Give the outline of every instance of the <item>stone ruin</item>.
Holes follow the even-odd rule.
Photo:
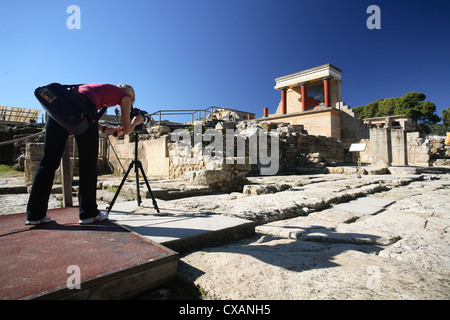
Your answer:
[[[24,171],[25,153],[26,155],[25,146],[25,141],[22,140],[23,138],[33,136],[33,138],[27,141],[43,142],[44,135],[38,135],[42,130],[42,126],[39,124],[21,124],[17,125],[0,125],[0,142],[2,143],[0,146],[0,163],[14,166],[15,170]]]
[[[259,140],[258,133],[262,132],[267,135],[267,155],[272,156],[272,136],[277,142],[276,173],[280,174],[355,173],[355,169],[344,165],[354,163],[346,151],[347,145],[335,138],[308,134],[302,125],[293,125],[286,123],[258,122],[254,120],[236,122],[216,122],[213,126],[197,122],[190,126],[183,126],[170,124],[149,126],[145,133],[139,135],[138,159],[142,161],[144,170],[149,177],[160,177],[172,179],[184,179],[195,184],[208,186],[213,190],[224,192],[243,191],[248,182],[246,177],[250,175],[259,175],[266,165],[258,159],[252,159],[252,154],[258,154],[259,150],[250,142]],[[405,137],[408,166],[445,167],[450,165],[450,155],[442,137],[423,138],[414,132],[408,132]],[[9,159],[1,162],[16,165],[16,169],[25,171],[25,182],[30,185],[34,176],[34,172],[42,154],[43,134],[33,140],[0,146],[0,153]],[[101,133],[101,138],[109,143],[103,144],[106,166],[101,165],[102,173],[114,172],[123,176],[129,164],[134,158],[134,134],[117,139]],[[32,127],[10,128],[1,131],[4,136],[2,140],[11,140],[37,132],[42,129]],[[372,141],[367,141],[369,150],[361,154],[363,163],[375,165],[377,159],[370,151]],[[77,174],[76,162],[72,153],[73,174]],[[227,147],[227,141],[232,135],[233,147]],[[368,167],[364,174],[371,174]],[[54,182],[58,183],[58,173]],[[386,167],[382,172],[389,173]],[[72,145],[69,150],[75,150]]]
[[[241,191],[248,182],[245,176],[261,174],[268,165],[254,154],[261,156],[261,145],[267,144],[266,154],[277,162],[277,170],[271,174],[282,173],[327,173],[327,167],[344,163],[344,150],[342,146],[342,142],[335,138],[310,135],[305,131],[302,125],[291,125],[287,123],[278,123],[258,122],[250,120],[236,123],[232,122],[219,122],[213,127],[206,127],[199,123],[180,129],[173,130],[168,126],[153,126],[148,129],[148,134],[140,134],[139,139],[139,158],[143,163],[147,175],[174,178],[183,178],[195,184],[207,185],[216,190],[224,192]],[[125,166],[118,163],[118,159],[132,159],[135,155],[131,136],[124,139],[110,139],[112,149],[116,156],[114,160],[110,153],[110,162],[113,171],[121,173]],[[277,151],[272,147],[273,141],[277,141]],[[265,137],[265,141],[259,140]]]

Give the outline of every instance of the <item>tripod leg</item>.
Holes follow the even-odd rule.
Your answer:
[[[123,185],[126,180],[126,179],[134,164],[134,162],[131,162],[127,171],[121,182],[121,183],[112,200],[108,207],[106,208],[108,213],[110,212],[118,196]]]
[[[148,181],[144,171],[142,167],[142,163],[140,161],[139,163],[139,167],[143,176],[145,182],[148,190],[151,196],[153,205],[158,214],[160,211],[156,201],[154,197]]]
[[[141,165],[140,161],[136,161],[135,171],[136,179],[136,183],[137,201],[139,207],[141,203],[140,189],[139,182],[139,171],[138,167],[142,166]]]

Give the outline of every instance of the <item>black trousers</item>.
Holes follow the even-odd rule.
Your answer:
[[[32,187],[27,207],[27,220],[40,220],[45,217],[48,206],[48,202],[56,169],[59,167],[69,132],[60,125],[49,115],[47,119],[44,147],[44,152],[34,178]],[[89,128],[82,134],[75,137],[77,143],[79,154],[79,216],[82,220],[97,216],[99,213],[96,202],[97,174],[97,164],[99,141],[99,135],[97,122],[90,124]]]

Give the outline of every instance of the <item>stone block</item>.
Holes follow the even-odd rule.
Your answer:
[[[33,182],[36,171],[39,165],[40,161],[25,160],[24,167],[25,165],[24,176],[24,181],[27,186],[31,185]],[[61,173],[60,168],[59,166],[55,172],[55,175],[53,183],[56,184],[60,184],[62,183],[61,178]],[[71,158],[70,162],[71,174],[73,178],[73,174],[74,168],[73,161]]]
[[[232,129],[234,130],[236,126],[236,123],[234,122],[218,122],[215,127],[216,130],[221,130]]]
[[[231,181],[231,172],[229,171],[215,170],[201,170],[199,171],[198,171],[194,178],[194,182],[198,184],[210,186],[213,186],[219,184],[224,184],[222,183]]]
[[[328,173],[331,174],[343,174],[344,172],[344,171],[343,167],[327,167]]]
[[[414,167],[389,167],[388,169],[391,174],[396,175],[412,175],[420,173],[420,168]]]
[[[190,181],[192,181],[193,182],[197,174],[197,171],[186,171],[185,170],[184,175],[185,180]]]
[[[24,176],[25,184],[27,185],[31,185],[33,181],[35,173],[39,164],[39,161],[27,160],[25,160],[25,164],[24,165],[25,169],[24,172]]]
[[[259,122],[259,127],[267,131],[269,131],[277,129],[277,125],[278,126],[276,123],[262,122],[260,124]]]
[[[295,124],[297,125],[291,125],[292,131],[293,132],[298,132],[302,133],[304,130],[304,126],[299,124]]]
[[[434,161],[433,166],[435,167],[446,166],[450,166],[450,159],[438,159]]]
[[[26,146],[26,160],[35,161],[40,161],[41,158],[43,154],[43,143],[27,143]]]
[[[170,132],[170,128],[166,126],[160,125],[162,126],[153,126],[148,130],[149,132],[149,134],[168,134]]]
[[[243,194],[250,195],[272,194],[275,193],[283,191],[288,190],[292,187],[291,186],[287,184],[268,184],[264,185],[245,185],[243,188]]]
[[[366,167],[365,169],[369,175],[381,175],[388,174],[389,172],[387,167],[376,167],[370,166],[372,167]]]
[[[233,164],[228,164],[223,160],[225,159],[221,159],[217,160],[212,160],[206,163],[205,169],[208,170],[220,170],[231,171],[233,168]]]

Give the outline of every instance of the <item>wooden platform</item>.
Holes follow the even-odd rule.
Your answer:
[[[25,213],[0,216],[0,299],[6,300],[27,299],[124,299],[172,280],[176,277],[178,254],[170,249],[142,237],[110,221],[105,221],[90,225],[78,225],[78,207],[48,210],[48,214],[53,218],[51,222],[37,226],[25,226],[26,217]],[[80,289],[76,288],[78,279]],[[80,272],[78,278],[77,267]]]

